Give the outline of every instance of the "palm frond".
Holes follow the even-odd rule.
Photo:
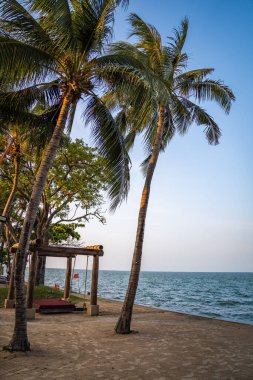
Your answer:
[[[165,150],[167,146],[170,142],[174,136],[177,130],[176,131],[176,126],[174,125],[173,118],[171,114],[169,106],[165,108],[164,118],[163,131],[161,147],[161,151],[165,151]]]
[[[159,73],[163,73],[163,68],[164,60],[162,44],[160,35],[156,28],[150,24],[145,23],[137,14],[131,13],[128,19],[131,25],[131,29],[130,36],[137,36],[138,40],[136,47],[144,51],[149,58],[153,69],[158,71]]]
[[[133,129],[131,129],[127,134],[124,140],[124,143],[127,151],[129,152],[130,150],[133,146],[136,138],[138,134],[137,130]]]
[[[29,111],[25,110],[18,110],[18,112],[15,112],[6,105],[1,105],[0,118],[0,124],[6,127],[7,130],[16,129],[18,128],[20,134],[23,138],[27,140],[28,144],[38,147],[44,147],[45,145],[50,139],[52,135],[54,127],[56,123],[60,108],[58,103],[46,109],[41,108],[38,114],[33,110]]]
[[[189,85],[185,85],[185,83],[180,84],[180,91],[186,96],[194,96],[198,102],[207,101],[216,101],[219,106],[227,113],[229,113],[232,103],[236,99],[232,91],[228,86],[224,85],[222,81],[208,79],[203,81],[196,81]]]
[[[181,52],[184,46],[188,31],[189,23],[188,19],[185,17],[182,21],[179,29],[174,29],[174,35],[173,37],[169,37],[170,42],[170,46],[171,50],[177,54]]]
[[[28,110],[38,102],[43,103],[45,109],[46,108],[58,102],[60,98],[60,90],[57,82],[49,83],[27,87],[19,90],[6,92],[0,91],[0,110],[2,105],[8,104],[9,109],[15,112],[21,110]]]
[[[150,162],[151,154],[149,154],[142,162],[140,166],[141,166],[141,171],[143,176],[146,177],[148,167]]]
[[[108,193],[111,200],[111,205],[110,209],[113,211],[127,196],[129,188],[129,181],[130,177],[129,172],[129,168],[130,160],[125,148],[122,136],[111,114],[103,102],[99,98],[95,96],[90,97],[85,109],[85,122],[91,126],[93,138],[99,152],[106,160],[111,173]]]
[[[121,85],[125,87],[121,89],[122,94],[131,92],[131,95],[136,94],[140,88],[148,97],[152,93],[159,93],[162,100],[166,101],[168,97],[168,89],[166,81],[159,73],[151,68],[148,62],[144,62],[143,55],[136,47],[131,48],[128,43],[119,42],[111,45],[110,48],[111,53],[98,59],[97,60],[97,64],[96,73],[101,80],[104,79],[111,86],[115,89],[115,86]]]
[[[28,11],[22,4],[16,0],[2,0],[0,8],[0,28],[7,33],[14,39],[17,39],[22,42],[39,48],[51,54],[55,53],[56,46],[53,42],[48,33],[44,30],[39,22]]]
[[[74,36],[72,17],[71,6],[70,2],[67,0],[32,0],[28,2],[28,4],[31,11],[39,15],[40,23],[50,36],[53,40],[55,45],[62,51],[70,48],[74,49],[76,46],[76,42]]]
[[[125,136],[126,133],[129,128],[129,123],[128,119],[127,110],[128,109],[124,108],[114,117],[115,123],[117,125],[120,132],[122,136]]]
[[[121,93],[121,98],[128,94],[133,95],[133,92],[136,93],[140,91],[149,94],[150,90],[150,81],[144,77],[143,72],[132,66],[127,61],[124,57],[118,56],[108,55],[98,59],[95,70],[96,77],[100,82],[100,84],[104,83],[109,89],[109,91],[117,91],[118,95]]]
[[[181,25],[180,29],[174,29],[174,37],[169,38],[170,41],[169,46],[170,53],[173,58],[173,68],[174,73],[178,73],[182,72],[182,70],[186,69],[188,61],[188,56],[187,54],[182,52],[187,35],[188,29],[188,19],[186,18],[181,22]]]
[[[163,131],[162,140],[160,148],[160,152],[163,152],[174,136],[177,130],[173,122],[173,120],[168,104],[166,108],[165,106],[164,116]],[[158,115],[156,115],[156,119],[155,119],[150,123],[149,132],[148,130],[145,137],[146,139],[146,148],[147,156],[141,164],[141,170],[144,177],[146,176],[154,144],[155,137],[156,135],[157,123]]]
[[[110,111],[111,112],[117,111],[119,108],[119,99],[115,92],[116,91],[110,90],[112,91],[108,90],[102,97],[101,95],[101,101],[106,104],[107,107]]]
[[[115,11],[118,5],[128,6],[128,1],[116,0],[84,0],[80,2],[78,7],[74,4],[75,10],[73,18],[73,25],[75,36],[78,42],[79,50],[84,56],[91,55],[95,53],[101,53],[105,45],[111,41],[113,35],[113,31],[112,27],[114,23]]]
[[[158,109],[157,104],[152,111],[153,111],[150,116],[149,122],[146,127],[143,137],[145,151],[148,155],[151,151],[152,152],[155,139],[157,130],[158,113],[157,111]]]
[[[171,94],[171,103],[169,108],[172,116],[172,122],[177,131],[182,135],[186,134],[190,126],[192,121],[190,112],[187,108],[183,102],[183,99],[180,99],[177,95]]]
[[[55,128],[60,111],[60,103],[58,103],[46,108],[38,114],[34,114],[34,109],[28,115],[27,120],[29,127],[29,132],[27,136],[27,140],[30,145],[36,147],[37,154],[42,154],[42,151],[49,142],[52,136],[54,129]]]
[[[76,102],[72,104],[71,105],[68,118],[66,126],[66,133],[69,134],[71,133],[73,125],[76,112],[77,104]]]
[[[35,81],[44,81],[56,68],[55,62],[51,55],[40,49],[11,38],[3,32],[0,32],[0,80],[1,86],[6,86],[10,83],[14,86],[20,86],[28,82]]]
[[[129,4],[129,0],[115,0],[116,6],[121,6],[125,9],[127,8]]]
[[[202,125],[206,126],[205,130],[206,137],[209,144],[213,145],[217,145],[221,136],[221,132],[219,127],[218,125],[210,115],[202,108],[189,100],[184,98],[182,101],[183,104],[188,110],[191,115],[191,120],[192,124],[194,122],[198,125]]]
[[[175,77],[175,83],[181,83],[185,81],[190,83],[197,80],[202,80],[209,74],[213,73],[214,69],[212,68],[205,68],[201,69],[197,69],[185,72]]]

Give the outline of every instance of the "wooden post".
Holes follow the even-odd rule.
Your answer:
[[[10,278],[8,292],[7,299],[5,299],[5,308],[13,308],[15,304],[14,297],[15,284],[14,283],[15,274],[16,258],[16,254],[13,255],[13,260],[12,265]]]
[[[31,253],[31,258],[29,272],[29,276],[27,288],[27,308],[32,308],[33,306],[33,301],[34,289],[36,273],[37,259],[38,254],[37,251],[35,251]]]
[[[65,280],[64,297],[64,299],[69,299],[70,293],[71,280],[72,266],[72,258],[68,256],[67,261],[66,277]]]
[[[93,256],[93,260],[92,275],[91,287],[90,302],[91,305],[97,305],[97,297],[98,279],[99,260],[99,257],[97,256]]]
[[[97,297],[98,281],[99,261],[99,256],[93,256],[93,261],[92,274],[91,285],[90,304],[88,311],[91,316],[98,315],[99,313],[99,307],[97,304]]]

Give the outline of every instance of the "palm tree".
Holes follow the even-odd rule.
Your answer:
[[[145,23],[138,15],[132,14],[129,19],[132,29],[131,36],[137,37],[137,43],[133,45],[124,42],[115,44],[112,48],[114,54],[128,56],[137,61],[135,65],[139,76],[142,76],[145,83],[149,83],[149,89],[144,109],[139,108],[133,91],[130,97],[114,93],[109,93],[104,97],[112,108],[116,107],[119,98],[122,105],[121,109],[116,118],[123,131],[128,131],[126,142],[130,148],[133,143],[136,135],[144,131],[144,140],[148,153],[148,157],[143,163],[145,174],[145,181],[141,198],[135,244],[128,287],[121,313],[115,328],[116,332],[121,334],[130,333],[133,306],[138,285],[141,263],[145,224],[152,180],[155,169],[160,152],[164,150],[177,130],[180,134],[185,134],[191,124],[204,125],[207,140],[209,144],[218,144],[221,133],[219,127],[213,119],[198,103],[204,100],[215,100],[225,112],[229,112],[234,96],[231,90],[220,81],[211,80],[206,76],[214,71],[208,68],[186,71],[188,55],[182,51],[187,36],[188,26],[188,20],[184,19],[179,30],[174,30],[174,35],[167,46],[163,46],[159,32],[152,25]]]
[[[72,123],[77,105],[80,100],[84,100],[86,122],[91,123],[95,142],[99,147],[99,153],[106,157],[112,173],[109,194],[113,201],[114,208],[126,195],[128,190],[128,156],[117,127],[109,111],[96,94],[103,85],[103,75],[111,73],[115,75],[116,64],[113,59],[102,55],[104,45],[111,38],[115,9],[120,3],[126,5],[128,0],[33,0],[26,2],[14,0],[2,0],[0,7],[0,56],[1,60],[0,77],[3,101],[0,105],[0,110],[8,101],[13,108],[22,106],[23,99],[30,99],[31,103],[43,100],[48,106],[60,102],[59,114],[51,139],[43,156],[36,178],[21,233],[16,261],[15,280],[16,295],[15,324],[13,336],[9,344],[4,349],[24,351],[31,349],[27,334],[26,312],[24,294],[24,273],[26,261],[27,250],[36,215],[48,172],[54,159],[60,140],[65,128]]]

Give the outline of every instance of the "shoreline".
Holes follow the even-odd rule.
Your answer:
[[[227,322],[245,325],[253,327],[253,322],[251,323],[244,322],[231,320],[229,319],[225,319],[214,317],[199,314],[195,314],[169,309],[165,309],[161,307],[158,307],[154,306],[135,303],[134,305],[139,307],[148,308],[160,311],[172,313],[176,313],[177,314],[190,316],[204,318],[211,320],[214,320]],[[123,303],[123,300],[113,299],[109,298],[101,297],[98,296],[98,301],[100,300],[112,302],[117,302],[121,304]],[[80,295],[80,299],[84,299],[81,296],[81,293],[73,292],[73,291],[70,293],[77,297],[79,297]]]
[[[240,273],[221,272],[217,273],[211,272],[206,273],[200,272],[169,272],[165,271],[162,277],[154,272],[141,272],[144,277],[141,277],[136,298],[136,303],[165,310],[185,313],[210,318],[246,324],[253,325],[253,319],[252,306],[253,296],[251,283],[253,278],[250,272],[242,274]],[[125,291],[127,287],[128,277],[127,271],[116,272],[118,271],[101,271],[101,277],[99,277],[99,296],[109,298],[119,301],[124,301]],[[61,286],[64,286],[63,280],[64,276],[62,272],[56,269],[50,268],[47,277],[48,284],[54,285],[53,280],[57,279]],[[84,272],[78,270],[81,290],[77,282],[73,282],[73,291],[83,293],[84,289]],[[150,280],[152,284],[150,287]],[[89,284],[87,290],[89,290]]]

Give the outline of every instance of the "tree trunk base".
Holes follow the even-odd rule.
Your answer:
[[[7,351],[11,352],[18,351],[27,352],[25,351],[30,351],[30,344],[28,340],[29,339],[24,339],[26,340],[12,340],[8,345],[3,347],[3,351]]]
[[[131,322],[132,321],[127,318],[120,316],[117,323],[115,327],[115,332],[118,334],[130,334],[132,332],[130,328]]]

